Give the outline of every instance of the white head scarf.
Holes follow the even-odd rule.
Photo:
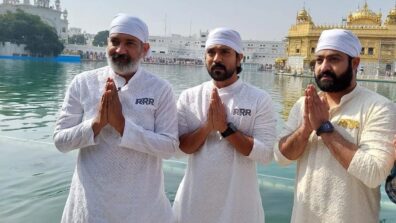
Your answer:
[[[342,29],[332,29],[330,30],[324,30],[321,34],[316,48],[315,53],[325,49],[336,50],[344,53],[352,57],[359,57],[361,50],[361,44],[359,40],[351,31]]]
[[[217,28],[213,30],[209,33],[208,38],[205,45],[205,50],[206,50],[210,47],[217,44],[227,46],[233,49],[238,53],[242,53],[243,46],[241,38],[239,34],[239,33],[234,30],[228,28],[220,27],[222,28]]]
[[[121,33],[130,35],[135,37],[142,41],[143,43],[147,43],[148,41],[149,34],[147,25],[140,19],[136,17],[130,16],[122,13],[118,13],[113,19],[111,23],[110,28],[109,34],[117,33]]]

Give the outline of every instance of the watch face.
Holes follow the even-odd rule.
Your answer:
[[[333,126],[330,122],[326,122],[324,126],[324,131],[333,131],[334,127]]]
[[[331,123],[330,125],[327,121],[324,126],[324,129],[332,129]]]
[[[334,131],[334,128],[330,121],[329,121],[322,123],[322,125],[317,129],[316,133],[318,136],[322,133],[329,133]]]

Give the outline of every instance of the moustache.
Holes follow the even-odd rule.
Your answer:
[[[214,69],[219,69],[220,68],[224,70],[226,70],[226,67],[222,64],[216,64],[211,67],[212,72]]]
[[[337,78],[335,73],[331,71],[325,71],[320,73],[319,73],[317,78],[320,79],[324,77],[332,77],[330,78],[335,79]]]
[[[129,56],[126,54],[114,54],[111,56],[113,60],[129,60]]]

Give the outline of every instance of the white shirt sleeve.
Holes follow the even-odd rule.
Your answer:
[[[270,97],[263,97],[263,101],[258,105],[257,112],[254,122],[253,136],[254,140],[253,147],[248,157],[253,160],[260,162],[264,164],[271,162],[273,158],[273,151],[274,145],[276,138],[276,117],[272,101]]]
[[[178,126],[178,135],[179,137],[184,134],[188,133],[189,131],[186,115],[187,110],[186,107],[186,92],[182,92],[179,97],[179,98],[177,102],[177,106]],[[181,158],[188,155],[188,154],[185,153],[178,147],[177,151],[174,156],[176,157],[174,158]]]
[[[131,121],[125,121],[124,133],[121,139],[120,146],[138,151],[163,158],[170,158],[177,150],[179,145],[177,123],[178,125],[176,102],[171,88],[169,86],[166,91],[161,96],[158,101],[159,105],[154,117],[155,121],[154,122],[155,127],[154,131],[147,130],[142,127],[137,125]]]
[[[280,152],[279,147],[279,143],[280,139],[286,136],[291,134],[298,128],[301,123],[303,114],[303,109],[304,97],[302,97],[295,103],[289,113],[288,119],[284,126],[282,132],[278,138],[278,141],[275,147],[274,151],[274,155],[275,161],[279,163],[281,165],[288,165],[292,163],[293,161],[288,159]]]
[[[55,145],[61,152],[68,152],[74,149],[95,145],[94,138],[94,134],[92,128],[92,123],[93,119],[83,121],[84,111],[80,101],[80,91],[78,88],[78,76],[73,79],[66,93],[65,97],[60,113],[59,117],[56,123],[54,134],[53,136]]]
[[[348,172],[354,176],[367,186],[371,188],[376,188],[385,180],[393,165],[394,159],[394,150],[392,140],[395,133],[396,121],[396,111],[392,102],[390,102],[384,106],[383,105],[377,106],[370,111],[371,114],[367,114],[367,120],[362,131],[360,142],[358,146],[359,148],[355,154],[348,168]]]
[[[188,104],[186,96],[186,92],[182,92],[179,97],[179,98],[177,102],[178,123],[179,136],[183,135],[184,134],[189,133],[189,130],[186,115],[187,110],[186,108],[186,104]]]

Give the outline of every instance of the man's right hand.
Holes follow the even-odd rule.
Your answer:
[[[309,117],[308,100],[308,93],[306,88],[305,90],[304,108],[303,118],[303,122],[301,126],[300,125],[300,130],[303,138],[308,139],[313,130],[313,129],[310,122]]]
[[[213,129],[220,132],[224,132],[227,128],[227,116],[224,105],[222,102],[220,97],[216,88],[213,88],[211,97],[210,106],[210,114],[207,116],[211,117]]]
[[[323,123],[327,121],[329,121],[330,116],[329,113],[329,107],[325,96],[321,97],[318,94],[315,88],[311,83],[306,89],[306,98],[308,103],[306,104],[308,108],[308,114],[310,125],[311,126],[313,130],[317,130],[321,125]]]

